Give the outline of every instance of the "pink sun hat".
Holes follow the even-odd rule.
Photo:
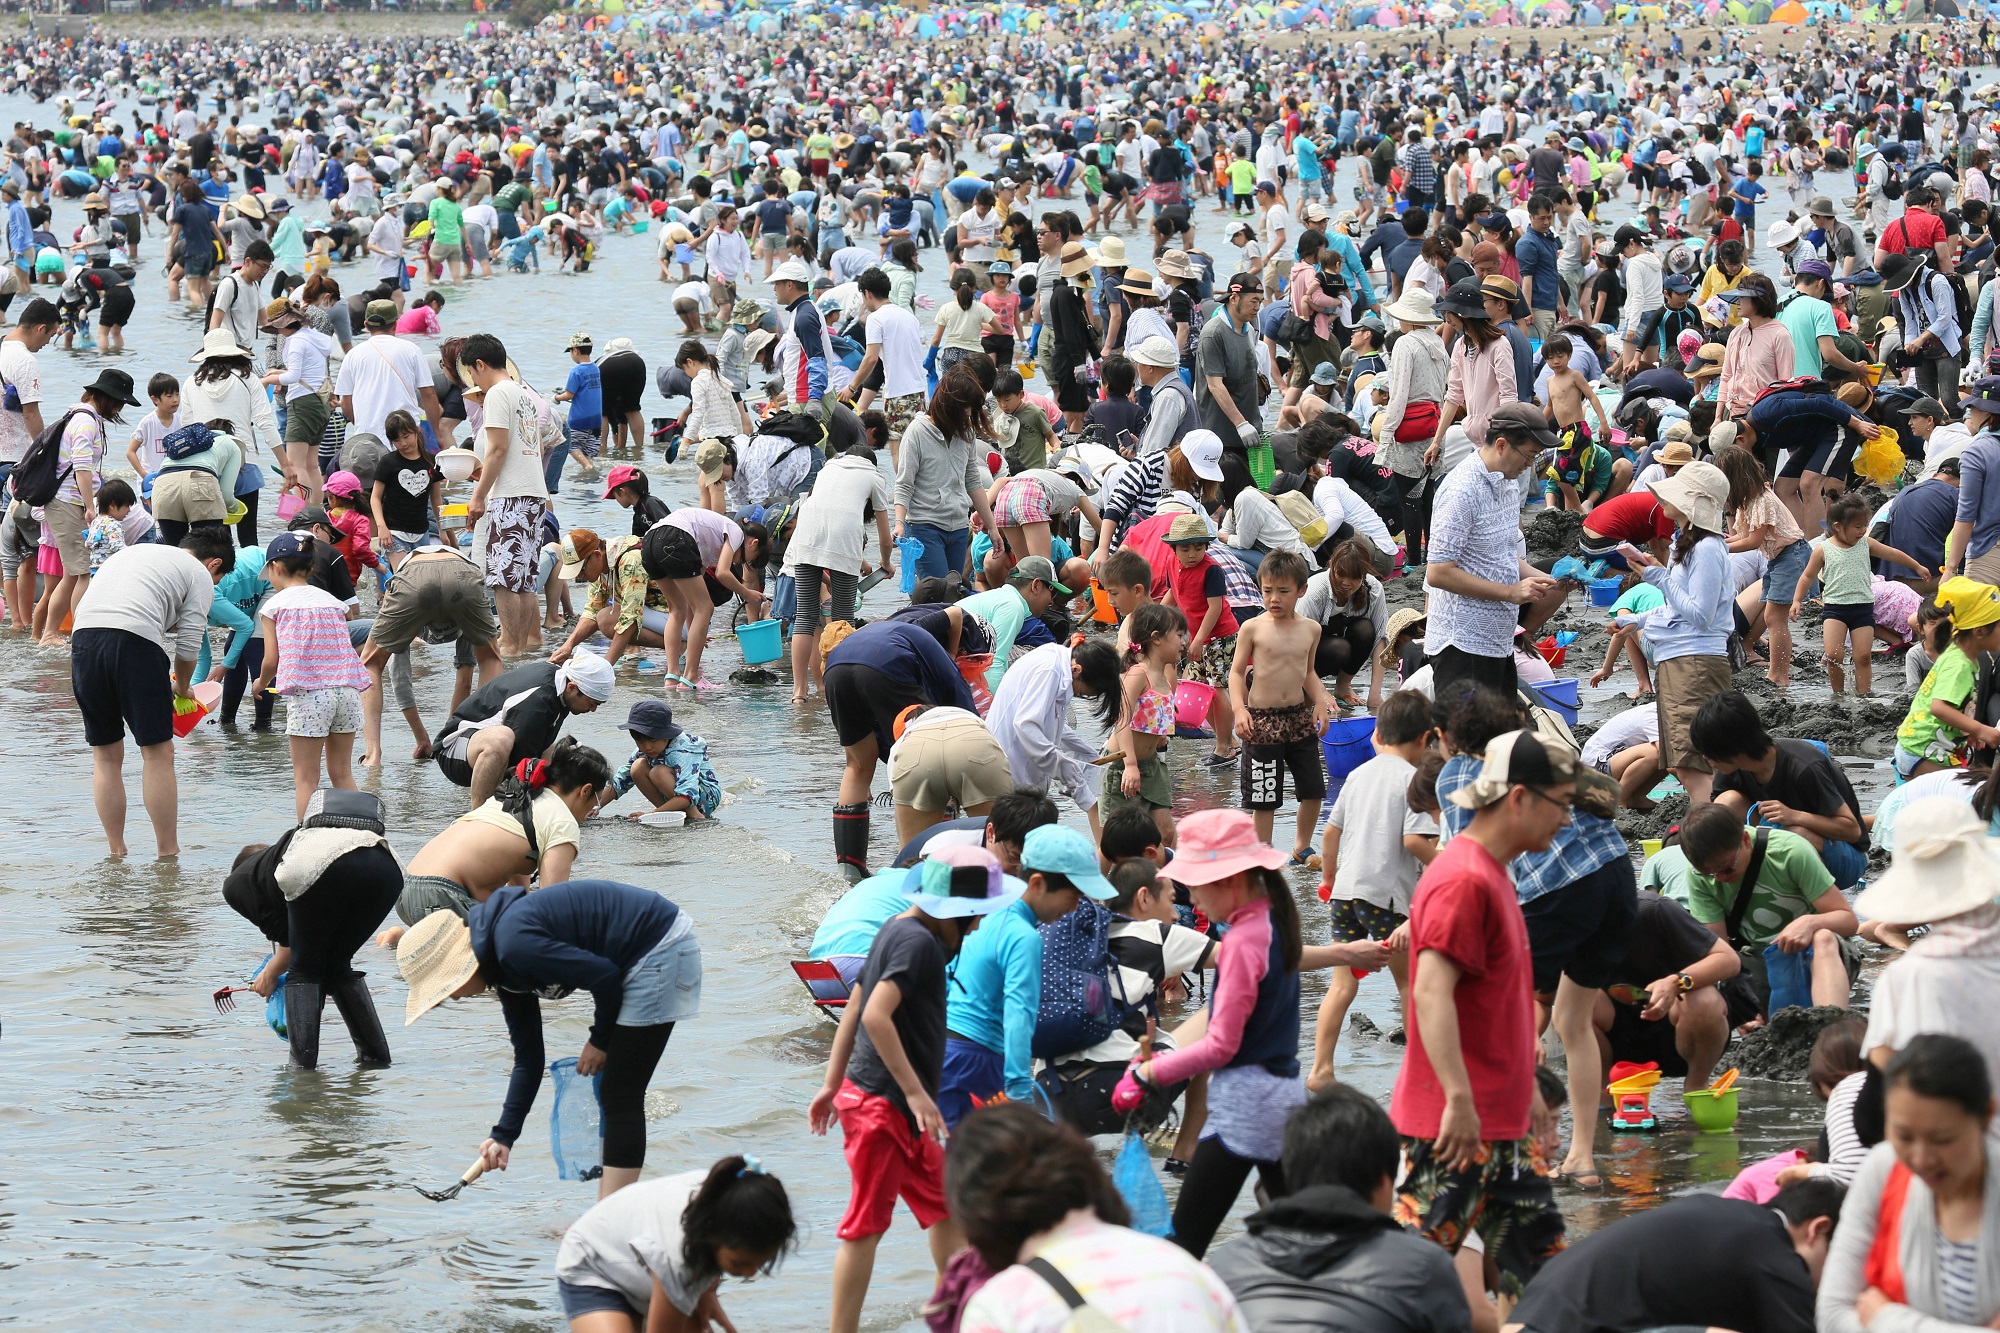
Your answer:
[[[1198,812],[1179,822],[1179,843],[1167,873],[1176,882],[1192,885],[1210,884],[1254,867],[1278,871],[1288,863],[1288,855],[1257,838],[1253,816],[1246,810],[1217,808]]]

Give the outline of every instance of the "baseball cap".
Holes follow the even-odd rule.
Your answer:
[[[1691,293],[1694,289],[1694,285],[1689,278],[1681,274],[1670,274],[1663,278],[1662,283],[1663,291],[1671,293]]]
[[[367,302],[364,313],[364,324],[369,327],[384,326],[393,326],[397,318],[397,311],[394,303],[386,298]]]
[[[619,487],[632,484],[643,475],[638,467],[628,464],[622,464],[612,467],[607,475],[603,498],[610,498],[611,494]]]
[[[1543,448],[1557,448],[1560,443],[1542,410],[1531,405],[1516,402],[1504,404],[1495,409],[1489,419],[1487,438],[1491,440],[1495,433],[1504,433],[1517,438],[1525,433]]]
[[[577,332],[570,337],[566,344],[566,350],[589,350],[593,345],[593,339],[591,335],[585,332]]]
[[[1832,279],[1832,268],[1820,259],[1810,259],[1799,264],[1795,271],[1797,277],[1803,279]]]
[[[1450,795],[1451,801],[1462,808],[1477,811],[1503,800],[1514,786],[1549,787],[1576,780],[1576,757],[1564,748],[1547,745],[1533,731],[1517,730],[1488,740],[1480,773],[1473,781]]]
[[[696,449],[695,460],[702,482],[712,484],[719,479],[727,461],[727,448],[720,440],[711,439],[703,441]]]
[[[1641,229],[1628,224],[1619,228],[1614,234],[1613,240],[1615,248],[1620,251],[1628,244],[1650,245],[1651,241],[1648,233]]]
[[[276,535],[265,546],[266,562],[308,554],[306,534],[288,531]]]
[[[674,723],[671,706],[660,700],[640,700],[632,704],[626,722],[619,728],[631,734],[670,743],[685,730]]]
[[[1950,421],[1950,415],[1936,399],[1928,396],[1920,396],[1909,404],[1905,412],[1907,416],[1923,415],[1939,422]]]
[[[1097,850],[1088,837],[1078,830],[1058,825],[1042,825],[1027,833],[1022,846],[1021,865],[1024,872],[1042,872],[1062,875],[1089,898],[1101,901],[1116,897],[1116,891],[1100,870]]]
[[[602,551],[602,544],[596,533],[588,529],[578,528],[570,531],[565,537],[560,547],[558,567],[554,575],[559,581],[568,582],[576,580],[589,559]]]
[[[768,280],[771,283],[788,282],[803,286],[810,286],[814,275],[802,260],[793,259],[786,261],[773,270]]]
[[[288,523],[288,531],[296,533],[315,527],[323,527],[332,532],[332,541],[341,542],[346,540],[347,534],[334,526],[325,508],[321,506],[308,506],[300,509]]]
[[[1223,449],[1222,441],[1214,432],[1204,429],[1188,431],[1180,446],[1183,456],[1196,476],[1202,479],[1219,482],[1224,479],[1219,464]]]
[[[1056,592],[1064,596],[1072,596],[1072,591],[1059,582],[1052,561],[1046,556],[1029,556],[1018,561],[1009,577],[1009,582],[1020,583],[1041,581],[1047,584]]]

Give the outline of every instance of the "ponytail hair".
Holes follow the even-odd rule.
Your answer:
[[[1273,929],[1286,970],[1296,973],[1302,960],[1302,927],[1298,909],[1289,881],[1281,872],[1258,868],[1251,870],[1252,883],[1258,887],[1269,902]]]
[[[961,268],[954,276],[952,282],[952,290],[960,310],[969,310],[975,299],[975,280],[970,269]]]
[[[723,1246],[761,1257],[760,1271],[768,1275],[796,1242],[796,1225],[786,1191],[778,1178],[767,1173],[757,1158],[731,1154],[716,1162],[682,1213],[682,1261],[694,1286],[721,1275],[718,1252]]]

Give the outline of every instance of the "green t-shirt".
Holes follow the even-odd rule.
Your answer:
[[[431,200],[427,215],[433,226],[433,241],[440,245],[449,246],[462,244],[462,208],[456,201],[441,198]]]
[[[1664,593],[1652,584],[1641,582],[1621,595],[1610,608],[1609,615],[1614,619],[1622,613],[1629,612],[1638,616],[1665,603]]]
[[[1819,336],[1837,337],[1838,329],[1830,307],[1825,301],[1802,295],[1796,295],[1787,299],[1780,309],[1778,317],[1792,335],[1794,346],[1794,376],[1820,376],[1823,363],[1818,341]]]
[[[1256,182],[1256,170],[1254,161],[1248,158],[1237,158],[1230,163],[1229,170],[1232,191],[1238,193],[1250,193]]]
[[[1644,862],[1640,877],[1640,889],[1653,891],[1686,907],[1689,903],[1688,880],[1692,872],[1682,848],[1677,844],[1663,849]]]
[[[1932,702],[1939,701],[1962,710],[1976,690],[1977,665],[1954,642],[1943,653],[1927,674],[1913,701],[1910,712],[1896,733],[1899,747],[1921,757],[1932,749],[1953,750],[1963,738],[1962,733],[1939,720],[1931,711]]]
[[[1797,835],[1777,828],[1770,829],[1766,856],[1742,922],[1741,933],[1745,944],[1761,947],[1772,942],[1785,925],[1813,910],[1812,904],[1833,886],[1833,877],[1810,842]],[[1688,906],[1696,920],[1706,925],[1726,923],[1740,887],[1736,882],[1722,883],[1691,868],[1687,876]]]
[[[515,180],[494,194],[492,202],[497,211],[502,214],[514,213],[532,197],[532,191],[525,185]]]

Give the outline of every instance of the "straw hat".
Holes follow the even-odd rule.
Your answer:
[[[1695,461],[1694,451],[1688,442],[1676,439],[1670,441],[1656,453],[1654,461],[1664,467],[1682,467]]]
[[[1212,540],[1212,534],[1205,519],[1197,514],[1182,514],[1174,519],[1162,541],[1169,545],[1192,544],[1208,545]]]
[[[1125,243],[1122,237],[1110,235],[1103,238],[1099,244],[1098,249],[1101,265],[1108,267],[1124,267],[1127,262]]]
[[[468,925],[453,912],[442,910],[430,913],[407,931],[397,945],[397,963],[410,990],[406,1006],[406,1027],[447,998],[475,974],[479,966],[471,946]]]
[[[188,360],[198,363],[211,359],[238,357],[247,359],[251,354],[236,344],[233,335],[226,326],[207,331],[204,336],[201,349]]]
[[[1421,609],[1413,607],[1403,607],[1394,612],[1390,617],[1381,636],[1377,642],[1377,654],[1384,663],[1392,662],[1392,649],[1398,637],[1408,630],[1426,624],[1426,616]]]
[[[1724,473],[1712,463],[1698,461],[1687,464],[1678,473],[1653,484],[1655,495],[1681,511],[1692,526],[1708,532],[1719,533],[1725,531],[1729,483]]]
[[[1156,296],[1153,276],[1145,270],[1137,268],[1127,268],[1118,290],[1126,294],[1145,297]]]
[[[1992,903],[2000,877],[2000,845],[1987,836],[1985,823],[1966,800],[1949,794],[1916,800],[1905,806],[1895,823],[1895,849],[1891,867],[1858,895],[1853,907],[1867,918],[1897,925],[1926,924],[1965,914]]]
[[[1061,253],[1060,277],[1067,279],[1088,274],[1093,267],[1093,263],[1090,251],[1080,243],[1072,241],[1066,244]]]
[[[1442,321],[1436,312],[1434,298],[1428,289],[1420,285],[1411,285],[1406,287],[1400,299],[1386,307],[1383,312],[1386,317],[1397,321],[1423,325],[1434,325]]]
[[[1177,883],[1203,886],[1254,868],[1278,870],[1286,866],[1288,855],[1258,838],[1251,813],[1242,809],[1216,808],[1197,812],[1180,822],[1173,877]]]
[[[1160,277],[1185,280],[1195,276],[1184,250],[1178,249],[1169,249],[1160,255],[1157,264]]]
[[[231,206],[241,215],[256,220],[262,220],[266,215],[267,210],[263,200],[254,194],[247,194],[233,201]]]

